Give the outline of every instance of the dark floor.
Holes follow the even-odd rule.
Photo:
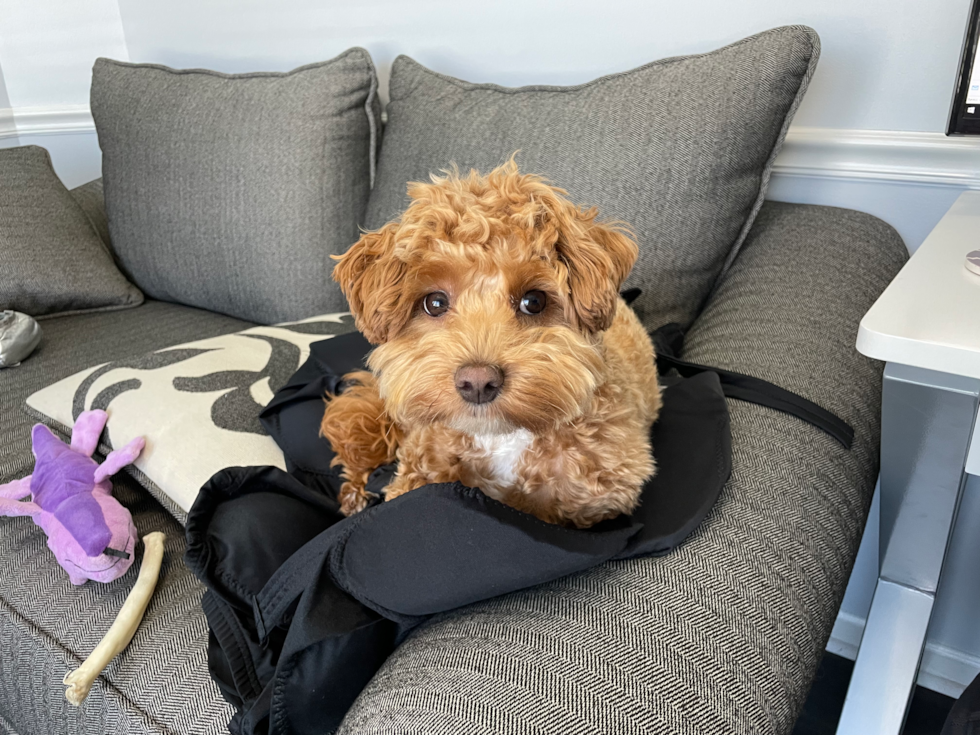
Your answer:
[[[813,686],[792,735],[833,735],[842,709],[854,662],[830,653],[825,653]],[[922,687],[917,686],[902,735],[939,735],[947,715],[955,700]]]

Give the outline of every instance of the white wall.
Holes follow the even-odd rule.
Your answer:
[[[10,103],[14,109],[87,104],[90,73],[95,55],[109,55],[126,60],[126,48],[117,3],[113,0],[5,0],[0,17],[0,58]]]
[[[0,23],[0,145],[35,143],[49,148],[59,173],[70,187],[100,175],[98,143],[86,110],[91,65],[96,56],[225,71],[283,70],[332,57],[354,44],[368,48],[379,69],[384,99],[391,61],[402,52],[437,70],[476,82],[491,81],[507,85],[579,83],[667,56],[707,51],[769,27],[795,23],[809,24],[820,33],[823,49],[820,64],[775,171],[769,198],[850,207],[875,214],[893,225],[914,250],[963,188],[980,188],[980,140],[943,137],[970,0],[692,0],[498,0],[492,3],[469,0],[262,0],[85,0],[4,0]],[[949,571],[937,602],[923,681],[951,693],[980,669],[980,626],[975,615],[980,597],[980,481],[971,485],[952,545]],[[870,600],[877,560],[877,527],[874,513],[831,647],[852,654]]]
[[[135,0],[6,0],[0,23],[0,62],[14,110],[70,107],[86,104],[91,63],[98,56],[229,71],[282,70],[333,56],[354,44],[368,47],[378,66],[385,98],[388,71],[395,56],[405,52],[433,68],[471,80],[516,85],[531,83],[578,83],[666,56],[705,51],[779,24],[806,23],[817,29],[822,39],[822,59],[794,127],[833,133],[846,130],[923,131],[937,136],[944,128],[969,0],[895,1],[795,0],[695,0],[680,4],[663,0],[564,1],[506,0],[490,3],[467,0],[364,0],[354,3],[343,0],[171,0],[165,4]],[[871,178],[839,177],[839,171],[820,171],[816,178],[776,174],[771,198],[855,207],[882,217],[896,227],[913,250],[941,216],[954,194],[947,183],[938,192],[918,181],[911,189],[904,183],[876,186],[875,167],[904,142],[865,146],[872,159]],[[56,170],[74,185],[100,174],[94,137],[52,146]],[[23,143],[41,143],[28,125],[17,125]],[[970,180],[963,185],[980,186],[980,158]],[[77,145],[80,160],[70,160]]]
[[[363,0],[359,1],[265,0],[171,0],[166,3],[118,0],[130,59],[232,71],[287,68],[334,55],[355,44],[368,48],[383,75],[396,55],[405,52],[428,66],[475,82],[492,81],[505,85],[578,83],[666,56],[703,52],[773,26],[802,23],[814,27],[821,35],[824,54],[814,82],[797,119],[800,126],[940,132],[944,128],[969,0],[862,0],[691,0],[681,3],[665,0],[500,0],[493,2],[466,0]]]
[[[93,59],[101,55],[128,60],[117,0],[4,0],[0,10],[0,95],[5,89],[6,101],[0,113],[0,145],[40,145],[49,149],[56,170],[68,186],[75,186],[99,176],[101,168],[101,155],[88,112],[89,88]]]

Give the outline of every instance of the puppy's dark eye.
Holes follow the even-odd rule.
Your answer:
[[[530,315],[536,315],[541,313],[544,309],[547,303],[547,296],[543,291],[537,290],[533,290],[524,294],[520,303],[520,311],[525,314]]]
[[[443,292],[437,291],[426,295],[423,300],[423,308],[428,315],[434,317],[438,317],[446,313],[449,308],[449,300],[448,295]]]

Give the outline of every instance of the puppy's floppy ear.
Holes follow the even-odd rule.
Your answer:
[[[598,332],[609,328],[615,315],[620,289],[638,256],[638,247],[634,241],[616,226],[595,222],[596,210],[579,213],[577,227],[559,228],[559,237],[556,247],[558,256],[567,266],[572,308],[579,323],[587,332]]]
[[[338,261],[333,271],[333,278],[340,286],[346,297],[358,328],[369,342],[376,344],[384,343],[395,336],[408,320],[412,310],[406,306],[405,279],[407,265],[395,255],[395,234],[398,229],[398,223],[389,223],[379,230],[365,233],[343,256],[332,256]]]

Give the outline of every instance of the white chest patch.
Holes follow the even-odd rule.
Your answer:
[[[489,454],[494,475],[494,479],[501,485],[507,485],[513,483],[516,478],[516,471],[522,455],[534,439],[533,434],[525,429],[520,429],[509,434],[499,435],[473,435],[474,444]]]

